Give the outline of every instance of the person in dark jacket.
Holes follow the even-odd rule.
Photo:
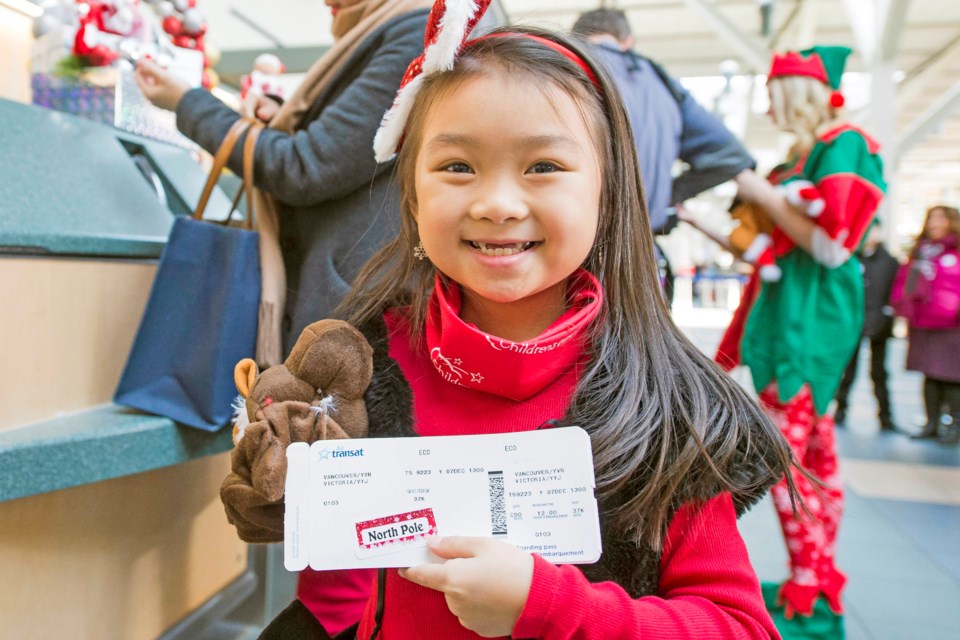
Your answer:
[[[635,40],[625,14],[622,10],[603,8],[583,13],[574,24],[573,33],[589,40],[595,47],[598,57],[613,77],[627,108],[637,149],[651,226],[656,235],[667,235],[676,225],[678,220],[673,206],[735,177],[741,172],[755,167],[755,162],[745,148],[718,118],[699,105],[686,89],[655,62],[633,51]],[[658,246],[658,262],[668,299],[672,300],[673,274],[665,255]],[[689,167],[680,176],[673,177],[674,164],[679,158]]]
[[[377,165],[370,151],[374,134],[391,103],[409,62],[422,52],[427,13],[432,3],[426,0],[338,0],[327,2],[335,12],[333,31],[339,42],[365,30],[368,34],[343,54],[329,73],[319,79],[312,101],[296,117],[290,132],[271,127],[262,132],[255,150],[255,185],[280,203],[280,238],[286,270],[288,294],[284,331],[284,351],[289,352],[304,327],[327,316],[347,292],[357,271],[375,251],[396,235],[397,191],[392,179],[392,163]],[[240,115],[204,89],[192,89],[147,59],[138,63],[138,85],[155,105],[176,111],[178,129],[213,154]],[[270,97],[260,97],[253,110],[260,119],[270,120],[288,105],[271,104]],[[227,166],[240,176],[242,168],[242,139]]]
[[[858,254],[863,275],[865,308],[864,325],[862,335],[869,343],[871,363],[870,373],[877,404],[881,432],[895,432],[896,428],[892,415],[887,382],[886,357],[887,341],[892,336],[894,312],[888,302],[899,263],[885,248],[881,242],[880,224],[876,224],[867,237],[862,249]],[[836,396],[837,403],[834,415],[835,424],[839,427],[845,426],[849,392],[857,375],[859,352],[859,347],[854,353],[846,369]]]
[[[374,136],[411,60],[422,53],[430,0],[324,0],[334,14],[332,29],[336,44],[309,70],[301,86],[283,105],[264,95],[245,105],[245,112],[271,124],[260,136],[255,149],[255,186],[275,203],[288,293],[283,321],[284,353],[288,353],[306,325],[329,316],[350,288],[355,275],[373,253],[397,234],[399,199],[391,163],[377,164],[371,151]],[[359,619],[373,579],[371,571],[307,571],[301,572],[295,605],[272,623],[270,633],[280,637],[293,626],[314,629],[315,638],[339,633]],[[192,89],[150,60],[138,63],[137,80],[146,97],[158,106],[176,111],[178,129],[213,154],[240,115],[203,89]],[[239,175],[242,169],[242,139],[227,166]]]

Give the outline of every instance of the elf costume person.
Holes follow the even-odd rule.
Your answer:
[[[780,588],[779,599],[789,617],[796,613],[810,615],[819,595],[837,615],[842,613],[841,591],[847,579],[834,564],[835,541],[843,504],[832,417],[825,414],[861,335],[864,309],[862,275],[856,259],[851,258],[872,221],[885,189],[878,144],[862,130],[837,118],[844,101],[839,91],[840,80],[850,48],[817,46],[803,51],[774,55],[768,78],[772,115],[777,125],[798,138],[786,161],[768,176],[769,185],[753,177],[746,194],[744,181],[740,179],[740,198],[764,207],[774,220],[773,246],[781,276],[778,281],[763,280],[755,272],[717,354],[717,362],[729,368],[741,363],[750,369],[755,386],[769,415],[780,427],[804,467],[828,486],[817,489],[798,472],[793,477],[813,517],[795,514],[784,481],[771,489],[790,555],[791,575]],[[813,184],[824,204],[815,217],[773,187],[803,180]]]

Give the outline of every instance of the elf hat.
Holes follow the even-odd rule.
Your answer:
[[[782,54],[774,54],[768,77],[768,81],[778,77],[793,76],[805,76],[814,78],[829,86],[834,90],[831,96],[831,104],[835,107],[843,107],[844,99],[839,90],[841,79],[848,56],[853,52],[850,48],[842,46],[815,46],[798,52],[793,51]]]
[[[470,33],[485,13],[492,0],[436,0],[429,15],[424,38],[424,53],[412,61],[402,79],[399,90],[392,106],[385,114],[374,140],[374,151],[377,162],[389,161],[395,154],[400,145],[409,115],[424,78],[438,72],[451,70]]]

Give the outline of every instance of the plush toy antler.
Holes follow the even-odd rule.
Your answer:
[[[375,158],[379,162],[385,162],[394,157],[400,146],[409,115],[424,78],[438,72],[451,70],[470,33],[485,13],[492,0],[439,0],[434,4],[429,16],[425,34],[424,53],[411,62],[403,78],[393,105],[384,116],[374,141]]]

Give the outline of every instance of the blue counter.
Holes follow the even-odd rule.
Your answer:
[[[143,138],[117,129],[60,112],[0,99],[0,254],[54,255],[121,258],[155,258],[160,255],[176,214],[190,213],[207,176],[188,149]],[[217,189],[210,203],[211,218],[224,217],[230,201]]]
[[[73,414],[0,432],[0,494],[0,502],[120,477],[186,462],[202,457],[228,451],[233,447],[231,430],[228,426],[213,434],[178,425],[169,419],[145,414],[111,404],[93,408]]]
[[[114,263],[159,258],[176,214],[190,213],[207,177],[191,150],[125,133],[113,127],[47,109],[0,99],[0,265],[19,256],[36,256],[38,268],[44,257],[72,257]],[[227,451],[232,447],[230,428],[211,434],[180,426],[169,420],[108,404],[0,431],[0,502],[156,469]],[[106,360],[115,365],[126,358],[126,344],[94,354],[100,365],[84,369],[86,375],[104,375]],[[230,200],[217,189],[209,206],[213,218],[226,215]],[[74,337],[55,335],[43,358],[68,349]],[[11,327],[2,341],[22,340],[17,327]],[[82,311],[93,317],[103,312],[101,307]],[[78,366],[77,358],[64,360],[66,368]],[[7,362],[15,369],[27,367],[27,362]],[[121,297],[130,293],[118,290],[112,294]],[[57,410],[54,400],[46,416]],[[89,401],[104,402],[102,395]]]

